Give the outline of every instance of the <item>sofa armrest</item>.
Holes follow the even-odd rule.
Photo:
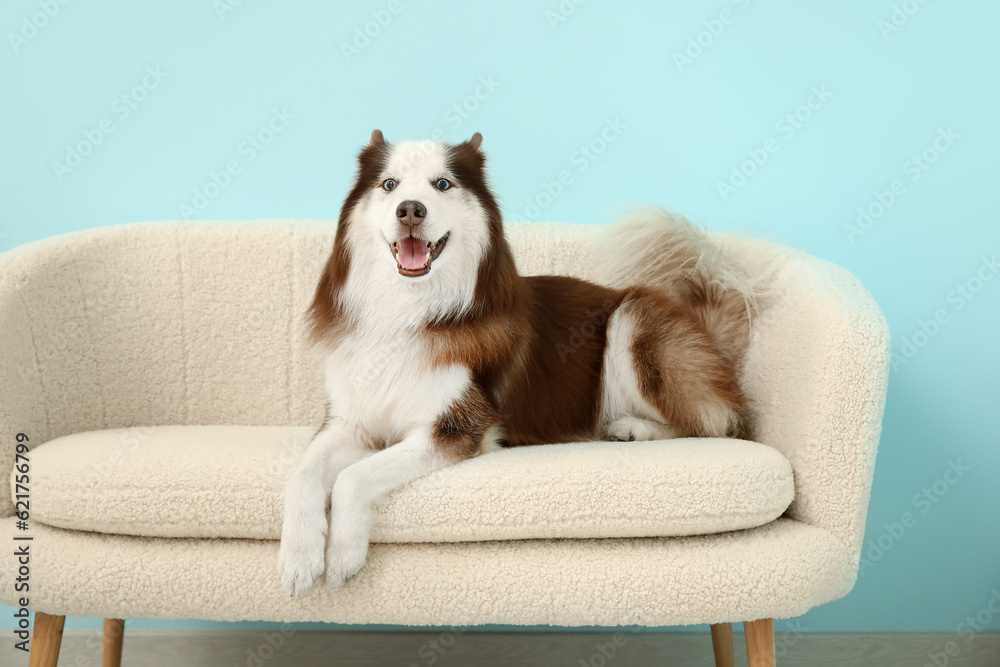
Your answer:
[[[890,354],[889,330],[883,315],[868,292],[853,275],[841,267],[801,252],[777,250],[781,246],[756,240],[732,240],[742,254],[757,258],[772,252],[771,270],[773,274],[772,291],[754,325],[742,382],[752,405],[754,439],[779,449],[791,462],[795,477],[795,498],[785,515],[829,531],[843,542],[856,567],[861,549],[888,382]]]
[[[0,354],[0,471],[6,480],[14,467],[18,433],[25,433],[29,439],[29,445],[40,444],[47,439],[47,424],[46,401],[39,364],[29,320],[29,314],[22,295],[24,279],[24,260],[30,249],[26,252],[23,246],[0,254],[0,338],[3,342],[2,354]],[[0,518],[14,515],[14,506],[9,493],[0,493]]]

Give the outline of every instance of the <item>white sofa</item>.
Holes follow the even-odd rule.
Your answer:
[[[772,293],[755,322],[742,382],[752,406],[755,441],[692,439],[647,443],[577,443],[502,451],[444,469],[397,491],[382,504],[368,564],[348,586],[292,600],[281,592],[276,573],[282,484],[323,413],[318,373],[301,333],[302,317],[334,237],[334,222],[274,220],[253,222],[149,223],[101,228],[33,242],[0,255],[0,469],[13,471],[19,432],[29,438],[28,530],[18,530],[13,498],[0,494],[1,539],[30,536],[30,609],[36,613],[32,664],[54,664],[64,615],[434,625],[712,625],[718,662],[725,665],[729,622],[745,621],[754,664],[770,664],[771,619],[792,617],[847,594],[856,578],[888,375],[889,339],[883,315],[856,278],[835,265],[770,242],[724,234],[713,236],[727,252],[755,258],[770,274]],[[602,268],[593,226],[513,222],[506,227],[522,273],[564,273],[601,282]],[[108,620],[108,647],[120,655],[120,621]],[[0,581],[13,582],[18,563],[0,557]],[[0,585],[0,602],[17,606],[24,594]]]

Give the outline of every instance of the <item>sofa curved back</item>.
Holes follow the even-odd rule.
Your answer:
[[[303,425],[320,423],[324,407],[318,368],[304,338],[304,314],[335,235],[335,222],[282,220],[246,222],[148,223],[107,227],[68,234],[21,246],[0,256],[0,444],[0,471],[9,472],[14,464],[14,435],[24,431],[35,445],[65,434],[89,430],[167,424]],[[743,379],[753,415],[755,439],[780,450],[793,464],[797,495],[787,515],[830,531],[859,557],[888,376],[889,346],[887,324],[866,290],[845,269],[771,242],[725,234],[713,236],[728,251],[768,274],[772,292],[755,321]],[[595,241],[596,226],[549,223],[508,223],[507,233],[523,274],[560,273],[601,282],[601,248]],[[0,495],[0,517],[14,513],[11,499]]]

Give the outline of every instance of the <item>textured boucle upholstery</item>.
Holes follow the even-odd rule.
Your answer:
[[[313,595],[291,599],[281,590],[276,575],[278,541],[198,540],[113,536],[36,526],[32,575],[32,608],[84,616],[131,618],[196,618],[219,620],[315,621],[425,625],[509,624],[600,625],[633,624],[655,626],[791,617],[844,594],[850,583],[850,558],[842,543],[826,531],[784,518],[758,528],[709,536],[580,540],[533,540],[372,545],[365,568],[344,589],[328,590],[321,581]],[[16,531],[13,519],[0,520],[0,537],[7,545]],[[0,576],[13,581],[14,559],[0,559]],[[6,586],[5,600],[13,595]]]
[[[610,443],[593,442],[510,449],[475,458],[437,471],[392,493],[380,507],[373,542],[436,542],[547,538],[641,537],[709,534],[758,526],[780,517],[792,499],[794,488],[790,464],[778,451],[764,445],[733,439],[682,439],[665,442]],[[155,537],[203,537],[281,539],[283,487],[315,430],[308,427],[172,426],[87,432],[53,440],[32,451],[32,513],[36,521],[62,528]]]
[[[45,527],[37,522],[32,577],[33,605],[51,613],[127,616],[296,619],[433,623],[697,623],[792,615],[849,592],[856,575],[888,377],[889,344],[886,322],[866,291],[845,269],[766,241],[719,234],[719,244],[769,277],[771,293],[756,321],[743,379],[755,421],[754,439],[781,452],[794,470],[795,497],[782,519],[754,529],[705,537],[376,545],[362,582],[338,593],[291,602],[279,598],[274,574],[275,542],[112,537]],[[33,445],[83,431],[151,425],[221,425],[306,426],[320,423],[323,407],[317,366],[303,343],[301,319],[333,240],[334,224],[326,222],[270,221],[246,223],[148,223],[90,230],[24,245],[0,256],[0,470],[13,468],[15,433],[27,432]],[[508,233],[522,273],[559,273],[602,281],[602,251],[593,226],[526,223],[508,225]],[[0,493],[0,517],[13,514],[12,500]],[[13,560],[0,559],[5,578]],[[11,603],[14,593],[7,588],[0,601]]]

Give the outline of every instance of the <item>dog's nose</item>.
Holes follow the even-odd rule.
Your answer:
[[[396,210],[396,214],[399,221],[402,225],[412,227],[421,224],[426,214],[426,208],[421,202],[413,200],[408,200],[399,204]]]

